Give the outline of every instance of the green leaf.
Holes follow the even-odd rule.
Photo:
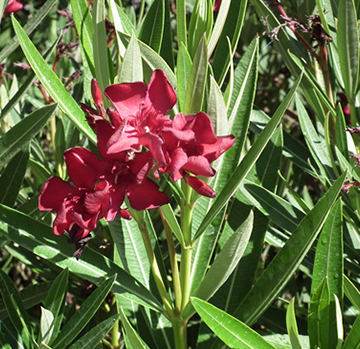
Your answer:
[[[342,349],[350,349],[359,348],[360,328],[360,316],[358,316],[356,320],[352,326],[350,331],[342,347]]]
[[[45,308],[49,310],[53,314],[54,322],[54,327],[52,333],[51,340],[47,343],[52,343],[57,336],[62,322],[62,317],[61,310],[63,306],[65,299],[67,291],[68,279],[69,272],[67,268],[58,275],[54,281],[46,299],[45,304]]]
[[[31,348],[32,341],[28,333],[32,334],[31,325],[28,316],[17,291],[12,281],[8,275],[0,268],[0,291],[8,313],[9,317],[17,331],[21,336],[27,348]]]
[[[110,291],[116,279],[116,274],[111,277],[98,286],[98,288],[87,298],[81,306],[75,313],[67,322],[56,339],[52,347],[53,349],[60,348],[64,348],[72,342],[91,319],[95,314],[98,309],[101,305]]]
[[[160,208],[164,216],[166,221],[174,234],[182,246],[184,243],[184,239],[182,231],[180,227],[173,211],[169,203],[168,205],[164,205]]]
[[[171,13],[170,9],[170,5],[168,1],[165,1],[165,11],[164,26],[164,30],[161,48],[160,51],[160,56],[163,57],[172,70],[174,70],[175,65],[174,58],[173,42],[172,23]]]
[[[54,7],[58,2],[58,0],[47,0],[39,10],[35,11],[34,15],[31,16],[23,28],[26,35],[30,35],[33,31]],[[19,46],[18,38],[14,37],[0,52],[0,63],[5,59],[10,56],[13,51]]]
[[[308,330],[310,341],[310,348],[329,348],[334,347],[335,349],[336,342],[329,342],[329,326],[330,322],[334,315],[330,313],[330,294],[327,277],[325,277],[319,285],[314,293],[310,304],[308,318]]]
[[[297,97],[295,98],[297,113],[298,111],[300,125],[307,144],[314,159],[320,169],[320,173],[321,177],[325,183],[331,180],[336,178],[331,162],[326,151],[326,145],[323,139],[319,137],[312,123],[310,118],[307,113],[305,108],[300,99]]]
[[[360,292],[358,289],[351,281],[346,275],[343,275],[344,281],[344,290],[346,297],[350,300],[351,304],[357,308],[360,312]]]
[[[186,90],[189,79],[192,63],[191,58],[185,46],[181,44],[178,54],[177,61],[177,71],[176,69],[177,77],[177,94],[179,106],[180,111],[184,110],[183,109]]]
[[[253,229],[253,212],[251,211],[248,217],[245,221],[234,233],[222,249],[193,295],[196,297],[206,301],[210,299],[215,293],[224,283],[230,276],[238,264],[244,252]],[[185,318],[190,317],[189,313],[193,309],[185,309],[183,316]]]
[[[10,161],[6,168],[3,172],[0,178],[0,202],[5,205],[10,206],[10,207],[14,205],[23,181],[24,176],[26,171],[29,158],[29,146],[27,145]]]
[[[12,18],[14,29],[24,53],[28,61],[35,72],[38,78],[53,100],[59,104],[59,108],[72,120],[79,129],[82,132],[96,145],[96,139],[94,133],[85,120],[83,112],[77,103],[67,91],[60,80],[43,59],[35,47],[17,21],[14,16]]]
[[[214,126],[215,134],[219,136],[227,135],[229,129],[226,108],[223,96],[220,88],[217,84],[214,78],[210,75],[210,88],[208,100],[207,110],[207,114],[210,118]],[[215,165],[213,162],[212,166],[215,168],[219,167],[216,161]],[[224,158],[221,156],[220,161]]]
[[[184,101],[183,112],[185,115],[189,114],[196,113],[202,110],[203,100],[205,91],[205,87],[207,76],[207,70],[208,66],[207,59],[207,51],[206,40],[204,36],[203,36],[198,46],[195,54],[186,89],[185,97]]]
[[[359,57],[358,47],[359,45],[359,37],[357,25],[357,20],[355,6],[353,0],[341,0],[339,6],[338,12],[337,35],[337,39],[339,59],[342,77],[344,82],[345,92],[349,102],[353,103],[356,93],[358,77]]]
[[[0,139],[0,167],[2,166],[15,156],[43,127],[47,121],[53,114],[57,106],[58,105],[50,105],[37,110],[32,113],[26,117],[13,127],[4,135]]]
[[[294,306],[295,302],[295,298],[294,296],[289,304],[287,309],[286,316],[286,321],[287,329],[292,348],[293,349],[301,349],[297,324],[296,321],[295,307]]]
[[[227,174],[222,176],[222,183],[217,182],[216,191],[222,189],[235,169],[238,164],[248,131],[252,107],[255,97],[257,79],[258,63],[258,38],[254,38],[249,47],[235,70],[234,79],[234,86],[228,110],[228,123],[229,127],[226,133],[236,135],[234,144],[223,156],[219,172],[224,172]]]
[[[105,23],[105,0],[95,0],[93,6],[93,48],[94,58],[96,78],[99,85],[100,90],[103,91],[111,84],[109,71],[110,71],[108,55],[107,38]],[[106,98],[104,101],[108,101]]]
[[[2,110],[0,116],[0,120],[4,118],[16,105],[26,93],[28,90],[32,85],[35,79],[35,74],[32,70],[26,80],[13,96],[11,99],[5,106]],[[44,60],[47,62],[50,57],[54,51],[55,47],[56,48],[60,38],[60,36],[48,49],[44,55]]]
[[[93,37],[92,16],[86,0],[71,0],[72,13],[79,38],[79,40],[83,55],[84,64],[85,66],[85,61],[91,72],[94,77],[95,75],[95,68],[93,48]]]
[[[2,349],[12,349],[10,345],[2,333],[0,333],[0,344]]]
[[[262,274],[246,297],[242,301],[234,315],[243,321],[248,324],[253,324],[258,318],[269,306],[281,290],[287,283],[302,261],[311,247],[326,220],[335,201],[339,194],[347,174],[345,172],[332,186],[312,210],[308,213],[295,230],[285,244]]]
[[[223,342],[231,348],[244,349],[255,349],[259,348],[264,349],[268,349],[275,348],[262,337],[248,326],[221,310],[206,302],[192,296],[191,301],[193,306],[202,319]]]
[[[163,38],[164,29],[165,11],[165,7],[164,0],[154,0],[151,5],[146,15],[142,24],[138,39],[145,43],[150,47],[159,54]]]
[[[48,344],[52,335],[54,326],[54,317],[51,311],[50,311],[45,308],[41,307],[40,329],[40,330],[42,338],[42,343],[47,344]]]
[[[134,33],[133,33],[130,41],[125,53],[123,62],[122,63],[120,75],[119,80],[120,83],[130,83],[138,81],[143,81],[142,59],[140,49],[136,38]]]
[[[302,78],[299,78],[287,95],[259,137],[245,156],[232,175],[222,191],[218,196],[210,209],[207,213],[196,233],[193,240],[195,241],[205,230],[221,209],[227,202],[240,183],[246,176],[258,158],[275,131],[283,115],[295,92]]]
[[[217,44],[212,65],[214,72],[214,76],[219,85],[221,86],[228,70],[230,65],[230,61],[232,58],[230,54],[235,52],[239,39],[243,25],[248,1],[246,0],[240,0],[238,1],[229,1],[230,5],[230,8],[227,14],[225,25],[221,28],[223,24],[223,17],[226,11],[226,6],[223,10],[222,7],[226,2],[222,2],[209,44],[208,51],[210,56],[216,42],[220,31],[220,37]],[[231,43],[231,52],[228,43],[229,39]]]
[[[23,289],[19,292],[19,296],[23,305],[26,310],[44,301],[45,300],[51,286],[51,282],[43,282],[41,283],[29,286]],[[5,320],[8,316],[8,314],[3,300],[0,300],[0,320]]]
[[[346,123],[344,115],[340,104],[338,104],[336,110],[336,143],[337,147],[342,154],[346,157],[347,157],[349,153],[348,149],[347,138],[349,133],[345,132],[346,127]]]
[[[339,201],[333,207],[320,235],[316,249],[315,260],[313,271],[313,276],[311,289],[312,295],[325,277],[327,277],[328,286],[331,295],[335,294],[341,301],[343,298],[343,272],[344,267],[343,256],[343,236],[342,203],[343,202]],[[330,333],[336,331],[333,328]]]
[[[142,339],[141,339],[137,333],[133,328],[126,317],[122,308],[120,308],[120,314],[121,322],[125,332],[127,339],[128,342],[130,346],[127,346],[127,348],[136,349],[149,349],[149,348]]]
[[[111,317],[103,321],[95,326],[79,339],[75,343],[68,348],[70,349],[84,349],[82,348],[90,349],[97,348],[99,344],[109,332],[119,318],[119,314]]]
[[[150,307],[155,310],[162,312],[163,308],[157,299],[140,283],[134,278],[103,255],[97,253],[86,247],[80,261],[73,258],[74,247],[69,244],[65,236],[55,236],[50,227],[17,211],[0,204],[0,233],[15,242],[39,256],[46,259],[62,268],[69,268],[70,271],[93,283],[98,284],[108,277],[117,273],[118,277],[113,287],[112,291],[120,295],[137,303]],[[4,223],[8,223],[11,227],[21,230],[8,229]]]

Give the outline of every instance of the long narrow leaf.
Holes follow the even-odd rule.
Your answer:
[[[258,158],[273,134],[294,94],[301,80],[301,76],[296,82],[279,107],[270,121],[254,144],[238,166],[220,194],[203,220],[195,235],[194,240],[195,240],[204,232],[206,228],[229,199],[240,183],[244,179],[251,168]]]
[[[15,18],[14,16],[12,19],[15,32],[19,40],[21,46],[27,59],[40,81],[54,101],[58,103],[60,108],[75,124],[92,142],[96,144],[96,140],[93,132],[85,120],[82,110],[65,88],[57,76],[46,63]]]

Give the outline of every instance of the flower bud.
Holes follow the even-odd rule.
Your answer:
[[[132,216],[129,211],[128,211],[124,209],[120,209],[118,212],[119,216],[124,219],[129,220],[133,219],[132,218]]]
[[[204,181],[196,177],[185,174],[184,177],[185,181],[199,194],[210,198],[215,198],[217,194],[213,191],[211,187],[207,185]]]
[[[97,82],[96,79],[92,79],[91,82],[91,91],[94,102],[97,107],[99,106],[103,106],[102,94],[99,87]]]

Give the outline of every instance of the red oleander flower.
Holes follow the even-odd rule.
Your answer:
[[[4,11],[4,15],[8,13],[11,13],[19,11],[23,9],[23,6],[21,2],[16,0],[9,0],[6,6]]]
[[[53,224],[53,234],[60,235],[66,231],[74,242],[84,239],[91,231],[95,229],[97,222],[100,217],[100,212],[92,213],[88,213],[85,203],[87,195],[92,191],[82,188],[77,188],[57,177],[50,177],[45,183],[39,195],[39,210],[46,211],[58,212]]]
[[[197,176],[211,177],[215,175],[215,171],[210,164],[232,146],[235,140],[234,135],[218,137],[215,134],[211,120],[205,113],[200,112],[195,115],[186,115],[180,114],[175,117],[173,121],[173,128],[183,133],[187,131],[193,132],[194,137],[188,140],[182,140],[176,137],[176,132],[163,132],[163,136],[170,155],[171,160],[170,165],[167,169],[172,180],[176,181],[184,176],[184,173],[189,172]]]
[[[136,149],[143,146],[149,149],[158,163],[164,165],[168,163],[166,151],[164,147],[164,142],[160,135],[163,128],[171,125],[171,120],[165,113],[175,105],[177,98],[174,90],[170,84],[164,72],[160,70],[155,70],[152,75],[150,82],[148,86],[144,82],[124,83],[110,86],[106,88],[104,94],[112,102],[116,109],[116,113],[112,112],[110,116],[111,121],[116,130],[107,142],[107,153],[112,154],[132,149]]]

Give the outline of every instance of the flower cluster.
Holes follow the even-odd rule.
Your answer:
[[[203,111],[193,115],[178,114],[172,119],[166,113],[175,105],[177,97],[164,72],[160,70],[154,71],[148,86],[142,82],[116,84],[106,88],[104,94],[112,103],[115,108],[109,108],[105,111],[101,92],[95,80],[92,81],[92,92],[95,108],[81,104],[89,124],[97,135],[97,145],[100,158],[89,150],[79,147],[70,149],[63,153],[72,185],[57,177],[52,177],[47,180],[39,196],[39,210],[58,212],[52,229],[58,235],[68,232],[71,241],[77,245],[76,257],[80,256],[91,231],[95,229],[99,219],[104,218],[111,222],[117,214],[123,218],[131,219],[130,212],[121,208],[126,195],[132,208],[139,210],[156,208],[169,202],[168,198],[148,176],[150,169],[156,175],[168,172],[171,179],[176,181],[182,178],[199,194],[213,198],[216,194],[205,182],[196,176],[210,177],[215,175],[215,171],[210,164],[234,144],[234,136],[216,137],[211,121]]]

